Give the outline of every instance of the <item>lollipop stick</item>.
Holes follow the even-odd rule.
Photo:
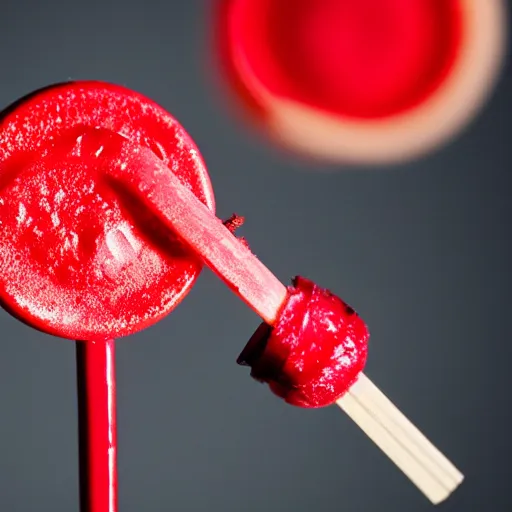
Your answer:
[[[446,499],[458,486],[462,481],[464,477],[425,437],[365,375],[361,374],[358,380],[343,397],[337,401],[337,405],[349,415],[357,424],[435,505]]]
[[[79,430],[80,499],[80,512],[117,512],[117,474],[116,453],[117,449],[116,430],[115,340],[103,341],[76,341],[76,348]]]

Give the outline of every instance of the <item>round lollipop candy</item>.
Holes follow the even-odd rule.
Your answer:
[[[286,0],[218,0],[216,4],[215,41],[222,74],[252,122],[261,127],[283,146],[299,153],[328,161],[367,164],[389,163],[414,158],[446,142],[467,124],[486,100],[493,88],[502,65],[506,48],[505,0]]]
[[[105,84],[86,82],[55,86],[23,100],[5,113],[0,128],[0,204],[0,220],[4,226],[0,246],[5,255],[1,275],[1,301],[16,317],[45,332],[79,340],[77,353],[81,412],[82,508],[94,512],[116,512],[114,337],[126,336],[155,322],[177,305],[191,286],[204,262],[264,320],[238,361],[252,366],[253,377],[269,383],[273,391],[293,404],[313,408],[337,402],[434,503],[445,499],[462,480],[462,476],[399,412],[361,372],[366,359],[368,330],[357,314],[337,297],[300,277],[287,289],[252,253],[245,242],[232,233],[241,220],[236,217],[224,224],[214,214],[213,196],[206,171],[194,144],[175,120],[150,101],[131,91]]]
[[[115,357],[113,338],[134,333],[156,322],[171,311],[190,290],[202,267],[202,261],[190,251],[135,198],[118,183],[110,182],[102,168],[119,159],[119,145],[126,141],[144,148],[198,198],[210,211],[214,211],[214,197],[207,172],[195,145],[175,119],[152,101],[124,88],[97,82],[80,82],[52,86],[21,99],[2,113],[0,125],[0,298],[2,306],[23,322],[49,334],[77,340],[81,478],[81,507],[84,512],[113,512],[117,509],[116,476]]]

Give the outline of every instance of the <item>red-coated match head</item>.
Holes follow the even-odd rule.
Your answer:
[[[262,323],[239,356],[237,363],[251,367],[251,376],[258,381],[268,383],[272,391],[292,405],[310,408],[316,408],[330,405],[343,395],[356,380],[366,363],[369,332],[364,322],[353,309],[336,296],[305,278],[297,277],[289,289],[288,297],[281,310],[274,326]]]
[[[152,150],[172,171],[210,210],[214,211],[214,198],[207,171],[195,145],[179,123],[159,106],[139,94],[124,88],[100,82],[71,82],[50,87],[32,94],[17,102],[3,113],[0,122],[0,298],[3,306],[16,317],[37,329],[65,338],[90,340],[128,335],[153,324],[171,311],[191,288],[202,267],[201,261],[177,241],[170,232],[135,199],[108,181],[98,170],[118,157],[120,137]]]

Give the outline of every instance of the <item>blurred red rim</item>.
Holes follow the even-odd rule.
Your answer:
[[[449,140],[468,123],[487,99],[499,75],[505,52],[506,16],[504,0],[357,0],[279,0],[219,0],[216,13],[216,42],[223,74],[251,117],[284,146],[309,156],[337,162],[384,163],[409,159],[420,155]]]

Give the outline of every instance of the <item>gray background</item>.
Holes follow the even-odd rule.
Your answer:
[[[510,167],[512,163],[511,73],[509,66],[486,109],[453,144],[411,165],[367,171],[349,169],[333,174],[274,150],[228,112],[220,91],[211,81],[211,60],[206,51],[210,2],[197,0],[90,2],[7,0],[0,17],[1,106],[36,88],[68,79],[98,79],[120,83],[144,93],[175,115],[196,140],[210,169],[221,218],[235,211],[248,217],[243,232],[260,258],[286,283],[297,272],[331,288],[356,307],[371,327],[372,336],[367,373],[466,475],[466,483],[439,509],[447,511],[510,511],[511,403],[509,394],[511,350],[509,317],[512,299],[510,223],[512,216]],[[119,498],[121,511],[308,511],[427,511],[433,508],[345,415],[335,408],[311,411],[288,407],[248,377],[247,369],[236,366],[235,358],[260,320],[206,270],[191,293],[171,316],[146,331],[118,343]],[[78,511],[74,344],[38,333],[1,312],[2,354],[0,361],[0,510],[7,512],[43,510]]]

